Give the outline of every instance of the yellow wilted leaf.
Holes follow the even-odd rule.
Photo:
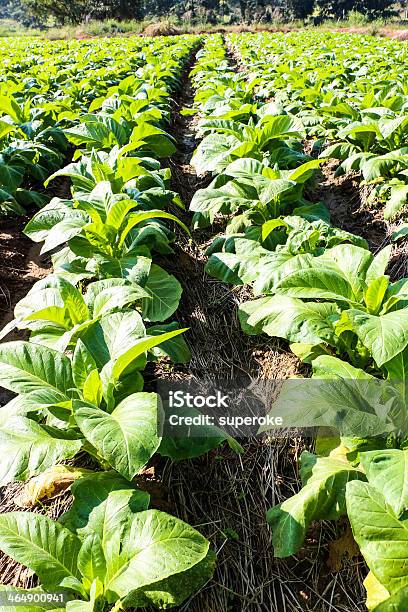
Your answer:
[[[358,557],[360,553],[358,546],[353,537],[350,525],[347,523],[346,529],[342,536],[335,540],[329,543],[329,554],[327,562],[328,567],[333,571],[337,572],[341,570],[343,559],[347,556],[351,559]]]
[[[77,468],[64,465],[57,465],[47,470],[38,476],[33,478],[27,482],[23,489],[14,501],[16,505],[23,508],[30,508],[36,505],[40,501],[49,500],[63,493],[77,480],[83,476],[89,475],[93,471],[82,468]]]
[[[330,452],[329,456],[340,461],[344,461],[344,462],[349,464],[350,463],[347,457],[347,456],[350,451],[350,449],[343,444],[341,444],[335,448]]]
[[[390,593],[388,591],[377,579],[371,571],[370,571],[365,579],[363,583],[367,593],[366,605],[369,610],[372,610],[381,603],[390,597]]]

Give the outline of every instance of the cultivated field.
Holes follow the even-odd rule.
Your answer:
[[[363,612],[405,612],[408,608],[408,419],[406,402],[408,371],[407,199],[408,195],[408,53],[404,42],[349,33],[298,31],[101,39],[50,42],[27,37],[3,39],[0,76],[0,391],[0,611],[68,610],[74,612],[175,607],[180,612]],[[247,416],[246,400],[254,388],[271,420],[281,418],[285,429],[267,427],[234,434],[213,425],[187,424],[178,436],[165,429],[171,405],[159,390],[167,386],[245,386],[244,398],[234,405],[234,415]],[[183,406],[176,416],[196,416],[200,411]]]

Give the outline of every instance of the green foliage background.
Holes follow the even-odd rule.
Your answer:
[[[229,24],[240,23],[269,23],[275,21],[289,21],[297,19],[307,20],[318,25],[323,19],[345,19],[350,15],[360,15],[363,20],[387,19],[403,8],[404,2],[397,4],[392,0],[213,0],[0,0],[0,7],[3,18],[11,18],[25,26],[44,27],[48,25],[77,25],[94,20],[139,20],[169,17],[181,22],[185,21],[210,24],[225,23]]]

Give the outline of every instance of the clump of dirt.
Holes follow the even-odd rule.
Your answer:
[[[155,23],[150,24],[142,31],[142,36],[148,37],[167,36],[171,36],[176,35],[180,33],[179,29],[172,24],[166,21],[163,21]]]

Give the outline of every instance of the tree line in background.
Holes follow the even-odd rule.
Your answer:
[[[266,23],[276,21],[288,21],[297,19],[308,20],[315,23],[328,19],[346,19],[350,12],[359,14],[368,21],[380,18],[387,19],[408,3],[406,0],[398,4],[393,0],[174,0],[0,0],[0,7],[3,17],[15,19],[26,26],[36,26],[78,24],[92,20],[104,20],[108,19],[125,20],[133,19],[138,20],[171,16],[180,20],[213,24],[220,23]]]

